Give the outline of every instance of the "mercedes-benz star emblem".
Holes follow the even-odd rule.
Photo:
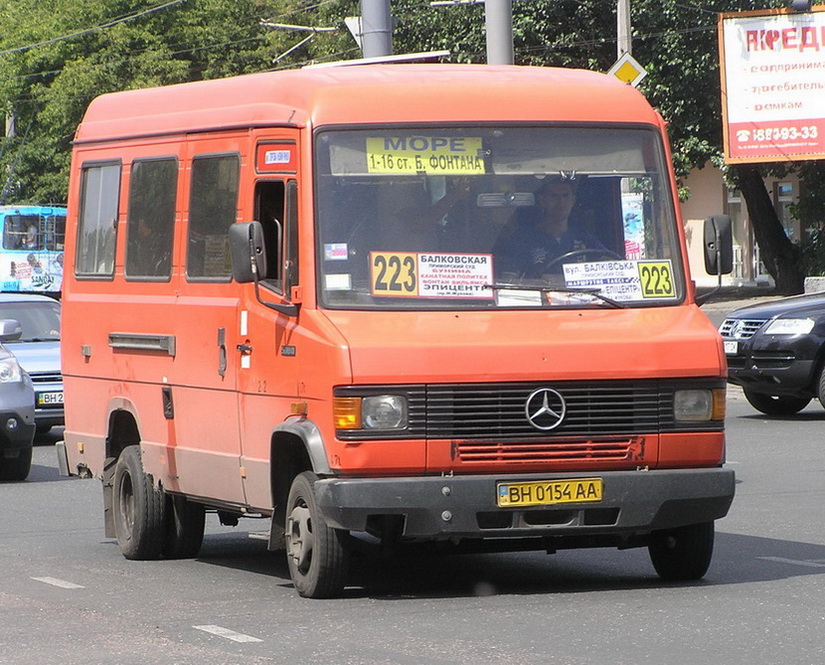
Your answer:
[[[566,403],[562,395],[554,389],[546,388],[541,388],[532,392],[525,403],[525,415],[532,426],[540,430],[551,430],[559,426],[563,421],[566,414]]]

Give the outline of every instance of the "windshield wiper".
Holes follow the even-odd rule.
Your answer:
[[[628,306],[619,302],[600,293],[601,290],[597,288],[587,289],[589,288],[577,289],[561,287],[543,286],[538,285],[534,286],[519,284],[495,283],[493,284],[485,284],[483,288],[488,288],[495,291],[504,290],[537,291],[543,293],[559,293],[580,294],[592,296],[601,301],[613,307],[622,309]]]

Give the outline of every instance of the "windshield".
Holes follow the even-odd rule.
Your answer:
[[[684,280],[670,186],[659,135],[653,130],[616,126],[612,127],[537,127],[363,130],[321,132],[317,138],[316,207],[319,240],[320,301],[327,307],[388,309],[524,307],[608,307],[674,303],[683,297]]]
[[[60,337],[60,304],[56,301],[52,302],[44,300],[40,302],[0,302],[0,319],[15,319],[22,325],[22,336],[18,339],[8,341],[4,344],[12,344],[20,342],[59,341]]]

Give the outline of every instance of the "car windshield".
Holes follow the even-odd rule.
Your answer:
[[[60,340],[60,304],[56,301],[49,301],[45,300],[38,302],[0,302],[0,319],[15,319],[21,324],[22,334],[20,338],[6,342],[6,344],[11,344],[23,342],[56,341]]]
[[[316,141],[316,212],[320,300],[326,307],[390,309],[524,307],[598,307],[670,304],[684,297],[684,280],[672,195],[662,144],[656,131],[635,127],[546,127],[349,130],[320,132]]]

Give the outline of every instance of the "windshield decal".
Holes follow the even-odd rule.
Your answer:
[[[485,173],[481,138],[465,137],[438,137],[410,136],[408,137],[372,137],[366,139],[366,147],[368,172],[377,174],[473,175]]]
[[[564,265],[565,287],[586,290],[590,289],[597,290],[602,295],[617,301],[626,301],[652,299],[672,299],[677,297],[673,276],[671,261],[638,260],[640,261],[615,261],[572,263]]]
[[[492,281],[493,269],[492,255],[486,254],[416,253],[390,252],[371,252],[370,258],[372,295],[387,297],[466,298],[493,299],[493,291],[488,287]]]

